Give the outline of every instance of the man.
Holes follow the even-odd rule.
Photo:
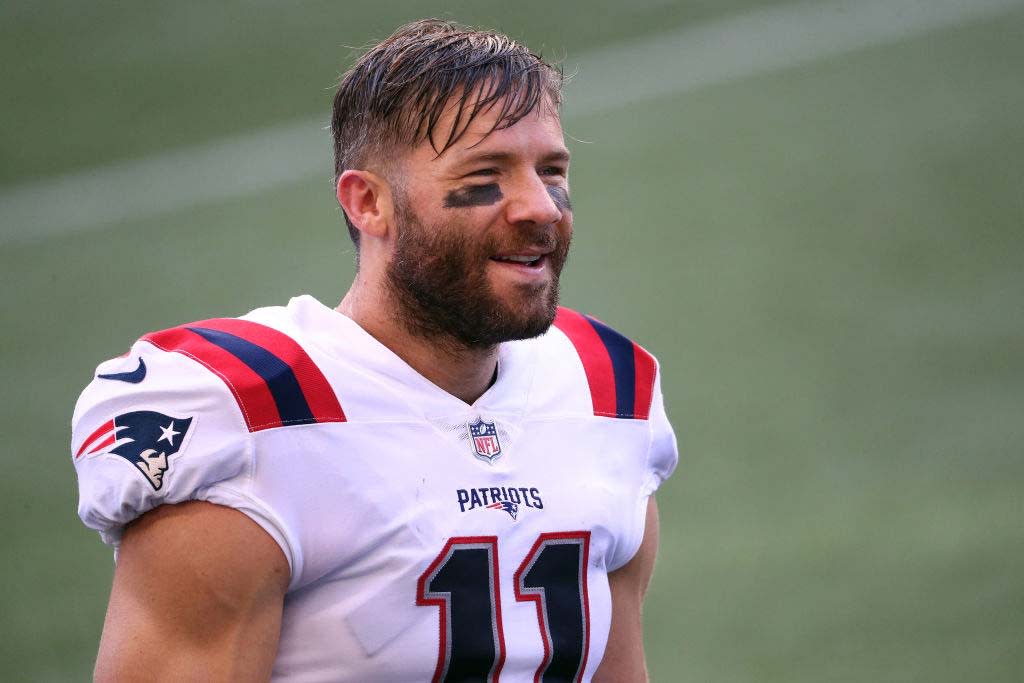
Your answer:
[[[80,517],[117,548],[117,567],[95,673],[99,680],[462,681],[646,681],[640,613],[657,546],[657,516],[652,493],[676,465],[675,440],[663,409],[656,363],[646,351],[594,319],[557,307],[559,278],[572,234],[567,152],[558,116],[561,74],[505,36],[431,20],[407,25],[368,52],[342,79],[333,112],[338,197],[359,253],[356,281],[335,311],[306,296],[238,318],[208,320],[145,335],[127,356],[104,363],[76,407],[72,450],[81,485]]]

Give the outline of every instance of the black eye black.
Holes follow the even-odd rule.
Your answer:
[[[555,205],[562,211],[572,210],[571,202],[567,191],[564,187],[556,186],[549,186],[547,190]]]
[[[504,198],[497,183],[491,184],[466,186],[450,192],[445,196],[443,207],[448,208],[460,208],[492,205]]]

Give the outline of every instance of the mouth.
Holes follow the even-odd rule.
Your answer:
[[[500,263],[530,269],[541,269],[547,260],[547,254],[510,254],[490,257],[490,260]]]

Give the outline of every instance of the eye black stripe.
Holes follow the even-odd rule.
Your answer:
[[[503,195],[497,183],[485,185],[465,187],[449,192],[445,197],[443,205],[446,208],[461,208],[492,205],[503,199]]]

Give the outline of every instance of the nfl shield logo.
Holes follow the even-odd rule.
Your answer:
[[[494,422],[486,422],[479,418],[475,422],[468,424],[469,431],[473,445],[474,453],[477,457],[489,461],[493,461],[501,455],[501,448]]]

